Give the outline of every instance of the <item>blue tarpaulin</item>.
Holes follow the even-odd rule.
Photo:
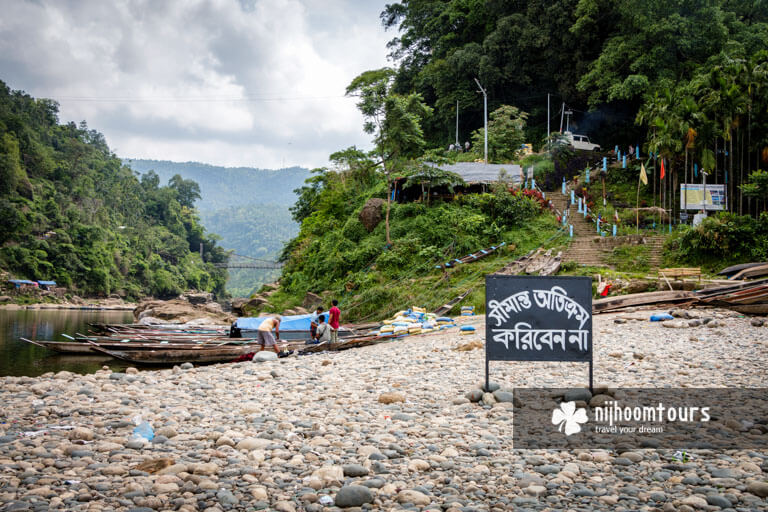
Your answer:
[[[306,314],[302,315],[283,315],[279,329],[282,331],[310,331],[311,318],[315,315],[311,314]],[[238,318],[234,326],[244,331],[252,331],[257,330],[266,317],[246,317],[242,318]],[[327,313],[321,314],[327,322],[328,317]]]
[[[54,281],[37,281],[40,285],[47,286],[56,286],[56,282]]]

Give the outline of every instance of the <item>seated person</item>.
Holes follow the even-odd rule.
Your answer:
[[[310,320],[311,321],[310,326],[311,341],[317,341],[316,333],[318,325],[318,318],[323,316],[324,309],[322,306],[318,306],[315,313],[312,316]]]
[[[312,343],[325,343],[330,341],[331,337],[331,329],[329,325],[325,320],[323,316],[318,317],[318,326],[316,332],[316,338]]]

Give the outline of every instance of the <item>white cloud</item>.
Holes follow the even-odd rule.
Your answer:
[[[351,98],[342,98],[346,85],[360,72],[386,65],[386,41],[393,35],[385,33],[377,17],[387,2],[356,2],[352,0],[204,0],[161,2],[149,0],[126,0],[118,2],[88,1],[18,1],[4,2],[4,14],[0,20],[0,78],[12,88],[59,101],[62,122],[86,120],[89,126],[103,132],[113,149],[122,157],[201,161],[214,164],[271,167],[302,165],[309,167],[326,165],[328,154],[351,145],[368,147],[370,137],[362,132],[362,119]]]

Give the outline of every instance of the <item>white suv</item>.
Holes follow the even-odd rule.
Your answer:
[[[563,134],[565,138],[572,147],[579,150],[592,151],[599,151],[601,147],[597,144],[591,143],[588,136],[584,135],[580,135],[569,132],[564,132]]]

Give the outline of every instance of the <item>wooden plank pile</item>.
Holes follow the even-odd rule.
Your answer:
[[[729,308],[745,314],[768,314],[768,278],[749,282],[742,282],[694,291],[687,291],[679,290],[642,293],[611,297],[593,301],[593,313],[600,313],[619,310],[631,307],[662,305],[690,306],[705,305]]]

